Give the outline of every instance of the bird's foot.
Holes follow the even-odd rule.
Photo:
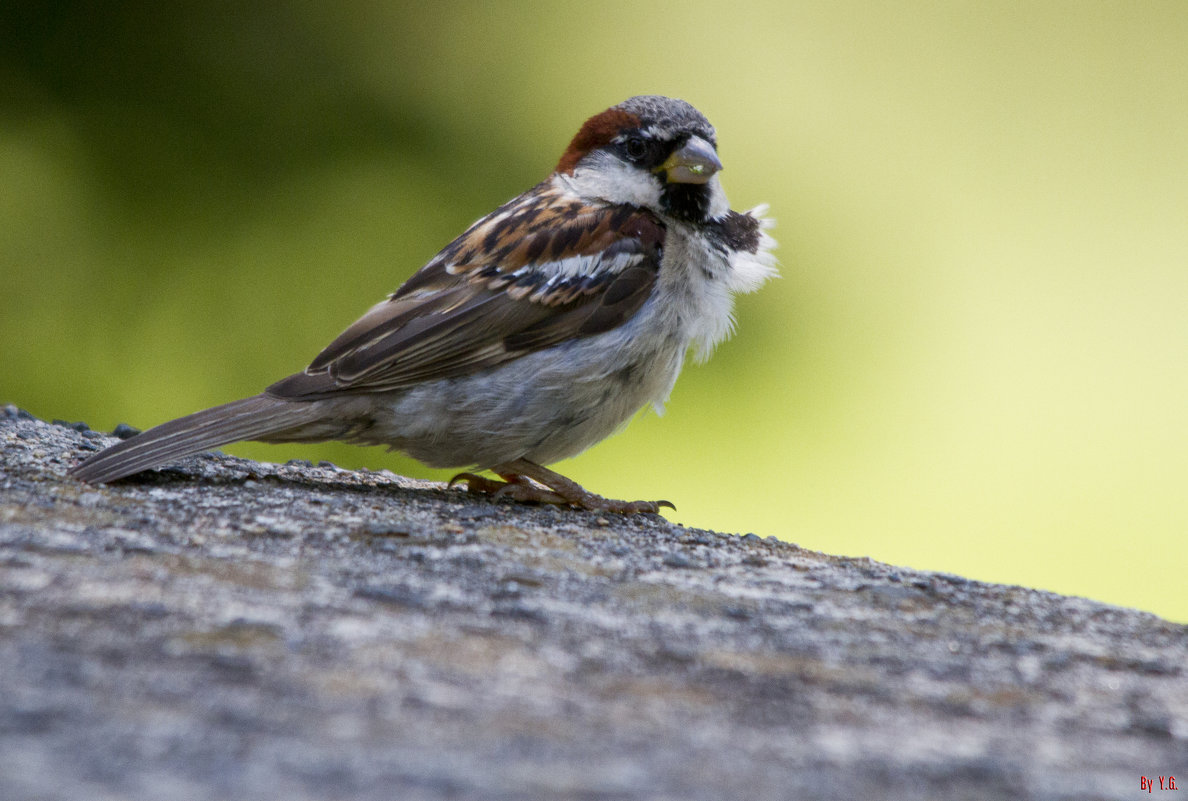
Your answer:
[[[611,499],[589,492],[573,481],[553,471],[523,459],[493,466],[492,470],[506,480],[497,481],[470,473],[460,473],[450,481],[449,486],[465,480],[468,492],[487,495],[496,500],[504,498],[522,502],[565,505],[589,511],[619,514],[658,514],[662,507],[676,509],[670,501],[626,501]]]
[[[467,492],[489,496],[494,500],[505,498],[519,502],[564,505],[569,503],[563,496],[537,485],[522,476],[503,476],[508,480],[500,481],[491,479],[471,473],[460,473],[452,478],[447,486],[452,487],[457,483],[465,481]]]

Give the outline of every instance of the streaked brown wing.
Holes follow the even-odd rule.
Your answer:
[[[656,281],[665,232],[661,223],[644,211],[629,207],[594,208],[576,201],[557,202],[555,191],[545,184],[478,221],[386,300],[374,307],[329,345],[304,372],[274,383],[266,392],[277,397],[313,399],[343,392],[377,392],[405,388],[421,382],[473,373],[571,338],[588,336],[610,330],[626,321],[643,305]]]

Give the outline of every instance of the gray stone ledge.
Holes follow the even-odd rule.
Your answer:
[[[811,552],[771,539],[686,528],[657,518],[602,518],[586,513],[494,503],[394,474],[298,464],[262,464],[212,453],[110,486],[90,487],[64,477],[79,456],[111,440],[95,432],[37,421],[9,407],[0,411],[0,799],[835,799],[1083,799],[1139,797],[1140,777],[1174,776],[1188,786],[1188,628],[1147,614],[1054,594]]]

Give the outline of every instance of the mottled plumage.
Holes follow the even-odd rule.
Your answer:
[[[559,192],[548,180],[475,223],[385,301],[377,305],[327,347],[304,372],[273,384],[266,392],[279,398],[310,399],[346,390],[386,391],[409,387],[430,378],[445,378],[473,373],[574,337],[588,336],[614,328],[635,313],[649,295],[659,269],[665,231],[662,223],[648,212],[630,207],[592,208]]]

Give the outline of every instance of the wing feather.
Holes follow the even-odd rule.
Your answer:
[[[396,390],[430,380],[470,374],[569,339],[608,331],[630,319],[649,297],[656,282],[665,235],[664,225],[646,210],[627,206],[591,206],[546,182],[475,223],[385,301],[377,304],[318,355],[304,372],[273,384],[266,392],[274,397],[310,399],[338,394]]]

